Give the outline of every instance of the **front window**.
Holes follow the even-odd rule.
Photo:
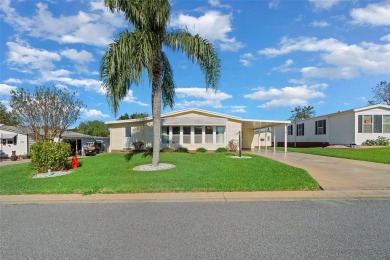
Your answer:
[[[190,142],[191,144],[191,127],[189,126],[183,126],[183,143],[189,144]]]
[[[225,127],[223,126],[217,126],[216,129],[216,138],[217,138],[216,142],[219,144],[223,144],[224,142],[224,137]]]
[[[287,128],[287,135],[293,135],[293,125],[289,125]]]
[[[202,142],[202,126],[195,126],[194,129],[194,139],[195,143],[201,144]]]
[[[162,143],[164,144],[168,144],[169,142],[169,127],[163,126],[162,129]]]
[[[390,133],[390,115],[383,115],[383,133]]]
[[[213,127],[211,126],[206,126],[205,129],[205,143],[213,143]]]
[[[363,132],[366,133],[372,133],[372,115],[364,115],[363,120]]]
[[[131,137],[131,127],[125,127],[125,137]]]
[[[297,124],[297,136],[304,136],[304,123],[299,123],[301,124]]]
[[[315,130],[316,135],[321,135],[326,134],[326,120],[318,120],[320,121],[316,121],[316,132]]]
[[[180,126],[173,126],[172,129],[172,143],[177,144],[181,143],[180,142]]]

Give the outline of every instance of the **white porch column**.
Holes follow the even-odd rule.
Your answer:
[[[284,152],[287,153],[287,124],[285,124],[284,129]]]
[[[273,127],[272,129],[273,135],[273,139],[274,143],[273,150],[275,154],[276,151],[276,134],[275,127]]]

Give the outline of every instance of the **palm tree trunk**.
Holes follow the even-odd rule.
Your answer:
[[[161,52],[159,51],[156,55],[153,65],[153,70],[152,93],[152,104],[153,126],[153,152],[152,165],[158,165],[159,161],[160,144],[161,122],[161,73],[162,69]]]

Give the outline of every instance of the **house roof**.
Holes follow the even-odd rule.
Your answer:
[[[306,119],[307,120],[314,120],[320,118],[335,116],[343,114],[354,113],[369,110],[373,109],[382,108],[389,110],[390,110],[390,105],[380,104],[375,104],[377,105],[366,106],[352,109],[341,111],[340,111],[333,113],[327,114]],[[306,121],[304,120],[299,120],[296,122],[302,121]]]
[[[1,125],[0,126],[0,130],[11,132],[19,134],[27,134],[28,132],[25,128],[13,126]]]
[[[212,117],[216,117],[229,119],[238,121],[242,122],[242,126],[245,128],[255,128],[253,129],[270,127],[282,124],[288,124],[292,121],[269,120],[245,119],[238,117],[230,115],[204,110],[196,108],[191,108],[165,113],[161,115],[162,119],[175,116],[182,114],[189,113],[197,113],[209,115]],[[117,124],[140,122],[151,121],[153,117],[145,117],[147,118],[135,119],[124,120],[108,121],[104,123],[110,125]]]

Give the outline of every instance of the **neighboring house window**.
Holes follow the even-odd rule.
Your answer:
[[[7,144],[14,144],[13,139],[7,139]]]
[[[183,126],[183,143],[189,144],[190,142],[191,144],[191,127],[189,126]]]
[[[205,143],[213,143],[213,127],[211,126],[206,126],[205,129]]]
[[[373,132],[376,133],[382,133],[382,115],[374,115],[373,128],[374,126]]]
[[[383,115],[383,133],[390,133],[390,115]]]
[[[131,137],[131,127],[125,127],[125,137]]]
[[[326,120],[320,120],[315,122],[315,134],[317,135],[321,135],[326,134]]]
[[[194,129],[194,135],[195,133],[194,139],[195,143],[202,143],[202,126],[195,126]]]
[[[304,136],[304,123],[299,123],[301,124],[297,124],[297,136]]]
[[[172,143],[177,144],[181,143],[180,142],[180,126],[173,126],[172,129]]]
[[[363,118],[363,133],[372,133],[373,131],[372,119],[372,115],[364,115]]]
[[[223,126],[217,126],[216,129],[216,143],[221,144],[225,143],[224,142],[224,137],[225,127]]]
[[[168,144],[169,142],[169,127],[165,126],[163,126],[162,129],[162,143],[164,144]]]
[[[287,128],[287,135],[293,135],[293,125],[289,125]]]

